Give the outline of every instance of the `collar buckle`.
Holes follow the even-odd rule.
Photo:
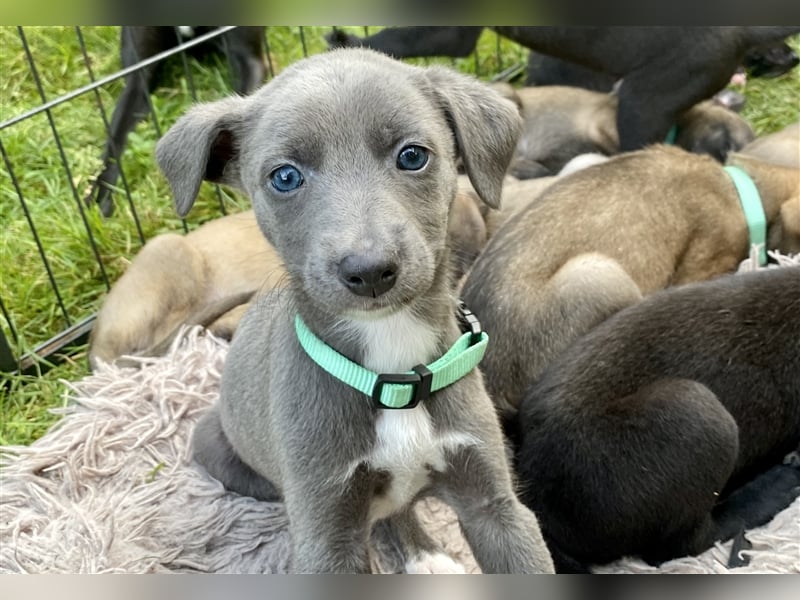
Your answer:
[[[470,344],[472,345],[477,343],[481,340],[482,328],[479,320],[463,301],[459,300],[457,307],[457,316],[463,333],[470,333]]]
[[[424,365],[420,364],[412,368],[413,373],[379,373],[376,380],[373,388],[371,397],[376,408],[385,409],[410,409],[416,407],[420,402],[430,397],[431,391],[433,373]],[[385,404],[381,401],[381,396],[384,384],[411,384],[414,386],[412,396],[410,400],[402,406],[393,406]]]

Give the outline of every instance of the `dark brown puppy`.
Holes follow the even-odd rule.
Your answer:
[[[617,121],[621,151],[629,151],[664,140],[679,114],[703,99],[709,98],[726,85],[750,48],[779,41],[800,31],[799,27],[588,27],[497,26],[492,28],[498,33],[531,49],[565,59],[624,80],[618,91],[620,100]],[[398,58],[412,56],[462,56],[472,51],[483,27],[424,26],[388,28],[366,38],[348,35],[340,31],[328,39],[332,46],[367,46]]]
[[[734,270],[750,251],[748,229],[736,189],[722,166],[714,160],[672,147],[658,146],[645,150],[621,155],[558,180],[498,229],[473,265],[461,292],[464,299],[493,338],[481,364],[489,394],[502,412],[513,412],[522,394],[556,356],[575,340],[615,312],[664,287],[711,278]],[[800,250],[800,171],[734,155],[733,159],[752,177],[759,191],[768,222],[768,247],[791,253]]]
[[[800,495],[800,466],[778,463],[800,443],[800,266],[763,270],[665,290],[621,311],[580,339],[551,364],[524,396],[515,426],[518,439],[517,467],[526,504],[537,514],[558,570],[569,572],[634,554],[654,562],[705,551],[716,541],[728,539],[743,529],[764,524]]]

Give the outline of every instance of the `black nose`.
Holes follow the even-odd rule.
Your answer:
[[[397,273],[397,264],[382,258],[375,258],[363,255],[347,255],[339,265],[339,278],[349,290],[358,295],[368,297],[376,297],[382,295],[393,287],[396,281]]]

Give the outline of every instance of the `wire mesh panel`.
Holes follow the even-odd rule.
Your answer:
[[[158,174],[152,155],[156,140],[191,103],[218,99],[235,91],[229,36],[235,27],[221,27],[191,34],[174,27],[175,44],[150,56],[127,57],[127,66],[120,68],[120,43],[134,28],[102,27],[1,27],[0,32],[0,62],[6,69],[6,87],[0,120],[0,221],[3,225],[0,247],[0,371],[41,369],[40,359],[54,356],[68,348],[85,342],[104,294],[147,240],[166,231],[188,231],[209,219],[247,208],[247,201],[224,188],[205,184],[188,220],[179,219],[173,208],[167,184]],[[328,49],[324,37],[333,27],[265,27],[262,32],[266,79],[303,57]],[[118,120],[114,108],[130,82],[139,77],[141,83],[155,71],[158,84],[151,93],[145,94],[141,118],[123,144],[107,143],[108,162],[117,174],[111,183],[100,186],[97,175],[104,171],[103,150]],[[488,32],[489,37],[470,58],[441,60],[487,79],[492,75],[509,76],[524,63],[524,50]],[[216,43],[221,52],[195,56],[195,52]],[[351,33],[370,34],[375,28],[352,27]],[[106,190],[107,206],[97,205],[101,188]]]

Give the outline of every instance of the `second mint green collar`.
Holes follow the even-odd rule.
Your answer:
[[[460,308],[460,316],[470,329],[459,338],[444,355],[429,365],[418,365],[408,372],[392,374],[379,374],[365,368],[350,360],[318,338],[306,325],[298,313],[295,317],[295,329],[299,342],[309,357],[326,372],[355,389],[372,398],[376,407],[389,409],[412,408],[432,393],[450,385],[463,377],[476,367],[484,355],[488,341],[488,335],[481,330],[478,321],[462,304]],[[401,339],[393,343],[402,343]]]
[[[734,166],[724,166],[725,170],[731,178],[737,190],[742,208],[747,222],[749,233],[750,249],[754,245],[759,245],[759,263],[762,267],[767,264],[766,241],[767,222],[761,199],[755,184],[750,176],[741,168]]]

